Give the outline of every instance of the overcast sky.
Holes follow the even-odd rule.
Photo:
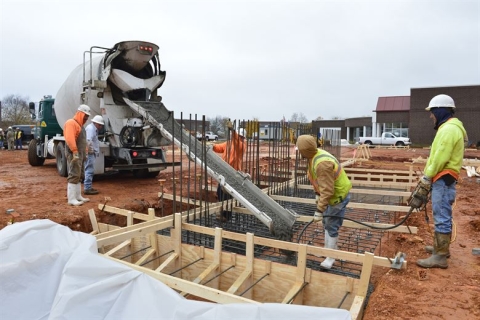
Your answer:
[[[295,113],[303,113],[309,121],[321,116],[325,119],[371,116],[379,96],[402,96],[410,94],[410,88],[473,85],[480,85],[480,0],[426,1],[232,1],[86,0],[52,1],[0,0],[0,99],[13,93],[28,97],[30,101],[37,101],[47,94],[54,96],[71,71],[83,61],[83,52],[93,46],[112,47],[118,42],[129,40],[143,40],[158,44],[162,67],[167,73],[166,81],[159,91],[167,108],[174,111],[176,117],[193,115],[222,116],[238,119],[258,118],[263,121],[280,121],[284,115],[287,120]]]

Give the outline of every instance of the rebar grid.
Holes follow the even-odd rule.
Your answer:
[[[307,160],[301,158],[293,148],[291,130],[286,133],[284,124],[270,122],[269,129],[280,134],[281,138],[265,141],[260,140],[258,123],[247,121],[234,121],[236,127],[248,128],[247,147],[244,157],[243,170],[251,176],[253,182],[260,187],[269,187],[269,194],[311,199],[316,198],[312,189],[299,189],[298,184],[310,185],[306,174]],[[275,239],[267,227],[252,215],[235,212],[233,208],[239,204],[234,200],[227,200],[221,205],[228,221],[220,221],[221,213],[217,216],[210,213],[208,202],[204,202],[205,212],[198,218],[187,221],[194,224],[214,228],[219,227],[228,231],[240,233],[252,233],[256,236]],[[339,231],[338,249],[354,253],[374,252],[380,243],[384,231],[341,227]],[[216,187],[216,182],[208,179],[205,167],[201,167],[190,161],[186,167],[180,166],[180,176],[183,177],[186,170],[188,179],[184,178],[176,185],[181,195],[200,194],[208,195],[208,187]],[[290,241],[323,247],[325,238],[323,226],[316,224],[296,221],[292,227],[293,235]],[[380,210],[357,209],[347,208],[345,217],[361,222],[393,224],[397,217],[397,213]],[[255,244],[254,257],[294,265],[296,264],[296,254]],[[372,195],[351,193],[351,202],[378,204],[401,204],[402,197],[394,196]],[[209,248],[214,247],[214,236],[187,231],[182,231],[182,242]],[[329,272],[355,277],[359,277],[363,265],[346,261],[337,261]],[[315,203],[308,204],[285,201],[276,201],[282,206],[304,216],[313,216],[315,209]],[[245,255],[246,253],[245,242],[223,239],[222,250]],[[319,266],[323,258],[309,255],[306,263],[310,269],[326,271]],[[338,158],[340,152],[339,143],[334,141],[323,147]],[[203,150],[197,155],[204,156],[207,146],[205,141],[194,141],[196,151]],[[292,133],[297,135],[308,133],[308,128],[299,128]],[[293,178],[296,183],[291,187],[285,183]],[[161,230],[160,234],[168,235],[170,230]],[[192,173],[200,178],[194,180],[189,177]],[[196,126],[190,131],[201,131]],[[205,117],[201,125],[205,127]]]

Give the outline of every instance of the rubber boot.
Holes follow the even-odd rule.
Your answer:
[[[427,253],[431,253],[432,255],[434,248],[433,246],[425,246],[425,250]],[[450,253],[449,250],[446,256],[448,258],[450,258]]]
[[[81,194],[81,183],[79,183],[75,185],[76,187],[76,194],[75,192],[76,198],[77,200],[82,202],[85,203],[83,202],[88,202],[91,200],[88,198],[83,198]]]
[[[76,195],[76,184],[68,183],[67,186],[67,194],[68,204],[71,205],[75,206],[79,206],[83,204],[83,202],[77,200]]]
[[[426,268],[440,268],[444,269],[448,268],[447,257],[448,252],[449,254],[449,249],[451,234],[444,234],[436,232],[435,233],[433,251],[432,255],[426,259],[421,259],[417,260],[416,264],[421,267]]]
[[[333,249],[337,249],[338,248],[337,245],[338,237],[333,237],[329,236],[328,231],[325,230],[325,248]],[[321,267],[325,268],[326,269],[331,269],[336,259],[328,257],[321,263]]]

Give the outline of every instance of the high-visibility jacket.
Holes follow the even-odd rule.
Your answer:
[[[313,158],[309,159],[308,166],[308,176],[315,191],[320,196],[317,205],[317,209],[323,213],[326,209],[327,205],[336,205],[345,199],[351,189],[352,185],[347,175],[336,158],[325,150],[320,149],[319,148]]]
[[[242,170],[243,160],[243,156],[246,149],[246,143],[245,138],[239,136],[235,130],[232,130],[232,139],[229,141],[213,145],[213,150],[218,153],[222,153],[222,159],[228,163],[237,171]]]
[[[79,153],[79,150],[80,146],[82,149],[80,152],[85,153],[86,151],[86,141],[82,143],[82,146],[77,145],[80,134],[84,131],[83,125],[85,124],[88,119],[85,113],[81,112],[82,111],[77,111],[73,118],[66,121],[64,128],[64,135],[66,143],[69,149],[73,153]],[[85,134],[82,135],[85,137]]]
[[[22,132],[21,130],[17,130],[15,133],[15,139],[17,140],[22,138]]]
[[[464,153],[465,144],[464,142],[468,140],[466,131],[463,126],[462,122],[456,118],[450,118],[439,127],[431,147],[430,155],[427,161],[424,172],[426,176],[430,177],[435,181],[447,174],[452,175],[457,181],[462,166]]]

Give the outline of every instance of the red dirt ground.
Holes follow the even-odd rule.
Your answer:
[[[474,177],[468,178],[463,169],[457,189],[457,200],[454,210],[456,237],[450,248],[451,256],[448,269],[420,269],[415,264],[416,259],[428,256],[423,249],[425,244],[432,244],[432,237],[422,212],[415,214],[409,219],[409,225],[419,226],[419,233],[415,235],[389,233],[384,239],[376,254],[393,258],[398,251],[406,253],[407,270],[399,270],[374,267],[371,282],[374,286],[374,290],[369,299],[363,319],[480,319],[480,257],[472,255],[472,249],[480,247],[480,206],[477,199],[480,192],[480,182]],[[94,208],[100,221],[116,224],[114,216],[100,213],[97,207],[109,197],[108,205],[144,212],[147,207],[159,207],[157,194],[160,190],[158,179],[166,179],[164,187],[166,193],[171,193],[172,183],[172,172],[168,169],[162,172],[157,179],[136,179],[130,174],[115,175],[94,181],[94,187],[100,190],[100,194],[88,197],[92,200],[80,207],[68,206],[66,196],[66,180],[57,174],[55,160],[47,160],[43,167],[31,167],[27,160],[27,151],[12,151],[0,150],[0,228],[4,228],[10,221],[17,222],[35,219],[48,219],[67,226],[74,230],[88,232],[92,230],[87,211]],[[404,150],[372,148],[372,160],[355,166],[367,168],[383,168],[407,170],[404,162],[420,156],[424,158],[428,157],[428,149],[414,149]],[[475,150],[466,152],[466,157],[480,159],[480,151]],[[352,149],[343,148],[341,157],[352,158]],[[14,213],[6,214],[7,209],[14,209]],[[423,165],[419,164],[416,170],[423,170]],[[163,213],[156,209],[158,217]],[[427,206],[431,216],[431,207]]]

